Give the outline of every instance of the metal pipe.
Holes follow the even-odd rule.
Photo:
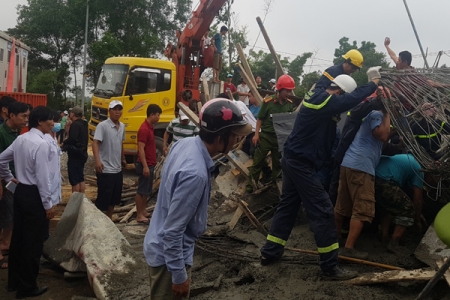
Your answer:
[[[426,64],[427,69],[429,69],[429,67],[421,42],[416,29],[415,26],[415,25],[408,7],[406,0],[403,0],[406,10],[408,15],[414,32],[421,52],[424,60],[425,66]]]
[[[87,0],[86,16],[85,31],[84,53],[83,64],[82,84],[81,95],[81,105],[80,105],[83,112],[84,112],[84,106],[85,88],[85,82],[86,76],[85,78],[86,66],[86,61],[87,47],[88,27],[89,7],[89,0]]]

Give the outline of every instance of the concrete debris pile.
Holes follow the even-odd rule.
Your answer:
[[[71,197],[61,218],[51,236],[44,245],[44,257],[60,266],[69,272],[87,272],[90,283],[98,299],[144,299],[148,293],[148,283],[145,262],[136,253],[129,243],[110,219],[95,207],[93,203],[82,194],[74,193]]]

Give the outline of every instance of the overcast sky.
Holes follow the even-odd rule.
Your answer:
[[[322,70],[331,65],[335,48],[337,48],[339,39],[344,36],[349,37],[351,41],[356,40],[359,46],[361,41],[370,41],[376,44],[378,51],[385,51],[383,43],[386,36],[391,37],[391,48],[398,53],[403,50],[409,50],[413,55],[413,67],[423,67],[423,61],[420,56],[420,50],[416,40],[402,0],[379,0],[375,1],[349,0],[272,0],[271,10],[267,16],[265,26],[275,48],[281,55],[294,57],[300,53],[318,51],[315,61],[308,61],[307,65],[312,65],[311,70]],[[450,31],[450,0],[407,0],[408,4],[425,51],[427,47],[430,54],[427,60],[431,66],[434,62],[438,51],[443,50],[450,54],[450,40],[447,36]],[[234,0],[233,9],[237,14],[239,21],[238,26],[247,25],[249,32],[248,37],[251,48],[256,40],[259,32],[259,28],[256,22],[256,16],[264,17],[265,0]],[[2,16],[0,20],[0,30],[5,30],[15,26],[17,17],[16,6],[20,4],[27,4],[27,0],[11,0],[2,2]],[[256,43],[255,51],[261,49],[268,51],[264,39],[261,35]],[[450,66],[450,57],[445,55],[441,59],[441,64],[446,63]],[[194,8],[199,0],[193,0]]]

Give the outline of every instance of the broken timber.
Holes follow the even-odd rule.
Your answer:
[[[205,101],[207,102],[211,100],[210,96],[208,83],[206,78],[203,78],[202,82],[203,86],[204,93],[205,95]]]
[[[196,126],[200,128],[199,117],[190,109],[184,104],[181,102],[180,101],[177,105]]]
[[[253,83],[251,77],[247,73],[243,67],[241,63],[239,63],[235,65],[239,67],[239,71],[241,76],[247,84],[251,91],[253,96],[255,97],[260,104],[262,104],[263,100],[258,90],[254,84]]]
[[[281,63],[275,50],[267,33],[260,17],[257,17],[256,19],[259,26],[266,42],[269,49],[275,62],[277,68],[277,72],[278,76],[285,74],[285,73],[282,67]]]
[[[387,271],[380,273],[372,273],[363,275],[353,279],[345,282],[354,285],[366,285],[382,283],[393,283],[397,282],[418,281],[427,281],[433,278],[436,273],[434,270],[424,269],[417,269],[415,270],[403,270]]]

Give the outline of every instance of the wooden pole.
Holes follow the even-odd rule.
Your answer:
[[[282,67],[281,63],[275,50],[267,33],[260,17],[257,17],[256,19],[259,26],[266,42],[269,49],[275,62],[277,69],[277,75],[280,76],[284,74],[286,74],[285,73]]]
[[[199,118],[191,109],[181,102],[178,102],[178,106],[186,115],[196,126],[200,128]]]
[[[203,86],[203,88],[205,96],[205,100],[206,102],[210,101],[210,95],[209,90],[208,83],[206,78],[203,78],[202,82]]]
[[[390,270],[403,270],[405,269],[389,265],[378,263],[360,259],[357,259],[349,257],[339,255],[338,258],[341,260],[349,262],[355,263],[372,266]],[[286,250],[289,250],[295,252],[307,254],[317,255],[319,254],[317,251],[309,250],[298,249],[289,247],[285,247]]]
[[[256,86],[256,83],[255,78],[252,72],[245,55],[242,47],[240,43],[237,44],[237,50],[241,61],[242,67],[243,65],[244,70],[250,78],[253,84]],[[247,84],[250,84],[248,81]]]
[[[240,70],[239,71],[241,75],[241,77],[245,80],[249,87],[254,97],[256,98],[260,105],[262,104],[263,100],[258,90],[251,80],[249,75],[245,72],[245,70],[241,64],[242,63],[238,63],[237,66],[238,66]]]

